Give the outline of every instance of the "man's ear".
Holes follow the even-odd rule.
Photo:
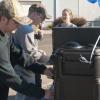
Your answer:
[[[8,20],[5,16],[1,16],[0,19],[2,22],[7,23],[8,21]]]

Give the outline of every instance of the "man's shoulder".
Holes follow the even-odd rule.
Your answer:
[[[15,31],[18,33],[22,32],[25,33],[29,33],[34,31],[31,25],[23,25],[18,29]]]

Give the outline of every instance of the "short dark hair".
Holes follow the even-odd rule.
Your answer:
[[[34,4],[30,6],[29,9],[29,14],[33,13],[31,12],[36,12],[44,16],[44,18],[49,19],[51,18],[51,16],[47,14],[47,12],[45,8],[44,8],[42,4]]]

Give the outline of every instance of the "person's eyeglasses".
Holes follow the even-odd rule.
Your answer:
[[[43,23],[44,19],[45,21],[45,16],[41,15],[40,17]]]
[[[41,19],[42,23],[45,19],[45,16],[44,15],[39,13],[40,14],[38,14]]]

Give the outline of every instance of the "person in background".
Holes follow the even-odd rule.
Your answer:
[[[15,57],[15,59],[11,58],[10,47],[9,36],[10,33],[15,30],[22,25],[28,24],[32,22],[28,17],[23,17],[25,16],[20,15],[19,11],[20,7],[20,5],[17,0],[4,0],[0,1],[0,91],[1,89],[0,96],[0,100],[7,100],[8,95],[9,87],[19,92],[29,96],[33,96],[37,98],[40,98],[45,97],[45,99],[48,99],[48,96],[50,92],[43,89],[34,84],[29,83],[25,81],[26,80],[20,78],[19,75],[16,74],[15,70],[14,70],[10,60],[12,59],[17,63],[16,61],[18,61],[17,58],[19,58],[19,62],[23,63],[22,62],[24,61],[25,62],[24,55],[22,55],[22,51],[18,52],[19,51],[18,49],[15,53],[14,45],[13,46],[11,49],[13,52],[14,50],[14,54],[16,54],[16,56],[12,55],[12,57]],[[43,74],[46,70],[47,69],[45,65],[41,65],[35,63],[28,66],[24,64],[25,65],[20,67],[22,67],[29,68],[27,69],[33,70],[33,66],[35,68],[34,70],[35,72],[36,67],[40,67],[43,66],[44,67],[43,72]]]
[[[56,19],[53,23],[53,27],[78,27],[72,23],[71,24],[71,20],[73,17],[72,11],[69,9],[64,9],[62,12],[62,16]]]
[[[40,4],[34,4],[29,7],[28,16],[32,21],[32,23],[28,25],[24,25],[17,29],[14,35],[13,34],[14,43],[21,47],[25,52],[26,53],[28,53],[33,59],[34,64],[36,62],[43,64],[47,64],[49,61],[50,57],[47,55],[46,55],[45,51],[41,50],[38,49],[38,41],[42,39],[43,37],[43,35],[41,29],[39,29],[39,27],[45,19],[49,19],[50,16],[47,13],[45,8]],[[41,87],[41,77],[40,73],[36,73],[38,74],[32,72],[32,71],[25,69],[24,69],[19,66],[15,66],[15,68],[14,68],[16,71],[19,76],[20,74],[20,77],[24,79],[30,83],[36,84],[39,87]],[[16,98],[16,100],[34,100],[38,98],[36,98],[27,96],[20,93],[17,93]],[[39,69],[38,70],[39,72]]]

